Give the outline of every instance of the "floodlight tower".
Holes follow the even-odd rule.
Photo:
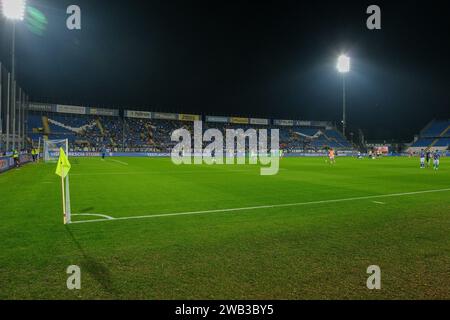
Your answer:
[[[350,70],[350,58],[344,54],[338,57],[337,66],[337,68],[338,72],[342,74],[343,92],[343,107],[342,126],[342,130],[344,137],[345,135],[346,123],[346,93],[345,80],[345,76]]]
[[[15,115],[16,111],[16,97],[15,66],[15,32],[16,22],[23,20],[25,11],[26,0],[0,0],[2,5],[2,11],[5,18],[12,21],[12,43],[11,58],[12,62],[11,67],[11,98],[10,100],[13,119],[13,150],[15,147],[15,125],[16,119]],[[7,148],[7,152],[9,148],[9,134],[7,134],[6,140]]]

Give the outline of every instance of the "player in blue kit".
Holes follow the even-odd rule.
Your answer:
[[[436,150],[433,155],[433,164],[434,170],[438,170],[439,168],[440,152],[437,150]]]
[[[420,168],[425,168],[425,153],[423,149],[422,149],[420,153]]]
[[[427,168],[430,167],[430,162],[432,157],[432,153],[430,149],[429,148],[426,152],[426,166]]]

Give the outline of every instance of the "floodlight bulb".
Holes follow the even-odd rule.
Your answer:
[[[349,57],[345,55],[342,55],[338,57],[337,68],[340,73],[346,73],[350,71],[350,59]]]
[[[25,11],[26,1],[27,0],[1,0],[2,4],[2,10],[3,14],[7,19],[16,20],[23,20]]]

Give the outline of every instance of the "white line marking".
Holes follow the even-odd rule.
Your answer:
[[[112,161],[125,165],[130,165],[127,163],[119,160],[111,159],[110,159],[108,160]]]
[[[229,212],[249,210],[267,209],[271,208],[290,207],[297,206],[318,204],[333,203],[351,201],[372,199],[388,197],[392,197],[412,195],[431,193],[443,192],[450,191],[450,188],[445,189],[428,190],[411,192],[379,195],[368,196],[336,199],[314,201],[306,202],[292,203],[246,207],[237,208],[219,209],[199,211],[181,212],[175,213],[159,214],[139,216],[134,216],[114,218],[110,217],[112,219],[97,219],[71,222],[72,224],[77,223],[84,223],[97,222],[111,220],[122,220],[141,219],[173,216],[190,215],[199,214],[214,213]]]
[[[380,204],[384,205],[385,203],[386,202],[375,201],[371,201],[376,204]]]
[[[109,175],[143,175],[162,174],[167,175],[168,173],[179,174],[188,174],[192,173],[201,174],[227,174],[231,172],[254,173],[253,172],[245,170],[238,170],[216,171],[211,171],[207,172],[203,171],[187,170],[181,170],[179,171],[174,171],[170,172],[164,171],[156,171],[134,172],[108,172],[86,173],[72,173],[71,176],[86,176]]]
[[[147,174],[152,172],[98,172],[96,173],[73,173],[69,175],[74,176],[87,176],[104,175],[122,175],[141,174]]]
[[[79,213],[77,214],[72,214],[72,216],[95,216],[104,217],[106,219],[111,220],[115,219],[112,217],[107,215],[91,213]],[[95,219],[98,220],[100,219]],[[88,221],[90,220],[85,220]]]

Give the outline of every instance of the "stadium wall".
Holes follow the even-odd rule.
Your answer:
[[[45,112],[50,112],[68,114],[89,115],[114,116],[115,117],[119,116],[119,110],[115,109],[109,109],[93,107],[73,106],[69,105],[51,104],[32,102],[28,105],[28,110],[32,111]]]
[[[170,157],[172,154],[165,152],[166,153],[161,152],[108,152],[106,157]],[[285,153],[285,157],[323,157],[327,156],[327,152],[313,152],[309,153],[305,152],[291,152],[289,153]],[[69,152],[69,157],[100,157],[102,153],[98,152]],[[358,153],[354,151],[339,151],[337,157],[348,157],[357,156]],[[383,156],[388,157],[401,157],[403,156],[407,157],[411,156],[407,153],[390,152]],[[442,153],[443,157],[444,156],[450,157],[450,151]],[[364,157],[369,156],[365,153],[360,154]],[[55,154],[54,156],[59,156]]]
[[[5,172],[14,167],[14,161],[12,157],[10,156],[6,156],[4,157],[0,157],[0,173],[1,173]],[[23,164],[33,161],[30,155],[28,154],[23,154],[21,155],[20,156],[20,163]]]
[[[170,153],[154,152],[108,152],[106,157],[170,157],[171,155]],[[298,152],[294,152],[290,153],[286,153],[285,156],[288,157],[316,157],[327,156],[327,153],[323,152],[312,153]],[[102,153],[98,152],[69,152],[69,157],[100,157]],[[352,156],[356,155],[353,151],[341,151],[337,156]],[[58,157],[57,152],[52,156]],[[248,155],[248,153],[245,154]]]
[[[170,153],[148,152],[149,153],[143,152],[109,152],[106,156],[113,157],[170,157]],[[101,156],[101,152],[69,152],[69,157],[99,157]],[[54,155],[58,157],[59,153]]]

